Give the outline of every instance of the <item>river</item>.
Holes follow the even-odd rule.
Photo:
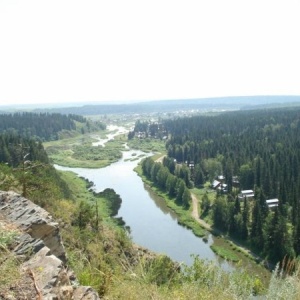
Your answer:
[[[138,150],[123,151],[123,157],[119,161],[101,169],[71,168],[55,165],[56,169],[71,171],[95,183],[94,189],[97,193],[107,188],[112,188],[122,197],[122,204],[118,216],[122,218],[130,228],[130,232],[133,242],[149,249],[155,252],[166,254],[172,259],[179,262],[183,262],[188,265],[192,264],[193,260],[192,255],[197,255],[201,258],[218,262],[224,270],[231,270],[233,267],[225,261],[216,256],[209,246],[213,243],[213,237],[209,234],[207,243],[193,234],[192,231],[178,224],[176,216],[173,211],[168,208],[163,200],[152,193],[144,184],[141,179],[134,170],[138,163],[146,154]]]

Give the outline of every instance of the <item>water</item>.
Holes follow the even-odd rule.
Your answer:
[[[118,135],[127,133],[128,131],[126,128],[114,125],[108,125],[106,129],[112,132],[107,134],[105,139],[102,139],[97,136],[98,135],[92,136],[90,137],[92,137],[99,140],[98,141],[91,144],[94,146],[99,146],[99,145],[104,147],[106,143],[110,140],[114,139],[114,137]]]
[[[183,262],[189,265],[193,262],[191,255],[199,255],[200,258],[209,260],[218,261],[221,266],[228,271],[234,268],[226,262],[217,257],[209,247],[213,242],[213,237],[209,234],[207,243],[193,234],[192,231],[178,224],[176,215],[168,208],[163,200],[153,194],[144,184],[141,179],[133,170],[140,160],[142,155],[146,155],[143,152],[130,150],[131,151],[124,151],[122,159],[104,168],[98,169],[74,168],[55,166],[58,170],[66,170],[75,172],[79,176],[86,178],[95,183],[95,191],[99,192],[107,188],[112,188],[122,197],[122,204],[118,216],[122,217],[131,230],[131,235],[133,242],[158,253],[162,253],[167,255],[172,259],[179,262]]]

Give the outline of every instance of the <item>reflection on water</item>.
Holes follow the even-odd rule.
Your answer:
[[[169,208],[166,203],[162,198],[158,196],[145,184],[144,185],[144,190],[148,192],[149,198],[151,198],[154,202],[157,207],[158,208],[165,214],[167,214],[171,216],[173,220],[179,221],[178,220],[178,218],[174,211]]]

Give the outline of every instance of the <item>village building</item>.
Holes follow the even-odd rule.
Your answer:
[[[221,182],[217,180],[214,180],[211,186],[213,189],[217,189],[221,184]]]
[[[225,176],[221,175],[219,175],[217,179],[219,180],[217,181],[224,182],[225,178]]]
[[[188,165],[191,170],[193,170],[195,166],[194,161],[191,161]]]
[[[242,190],[240,194],[239,193],[238,197],[240,200],[247,199],[247,200],[250,199],[254,198],[254,194],[255,195],[253,191],[254,190]]]
[[[273,208],[278,207],[279,203],[279,201],[276,197],[275,199],[272,199],[266,200],[266,205],[267,203],[268,208],[272,209]]]
[[[219,187],[216,189],[223,193],[227,193],[228,191],[227,187],[229,186],[226,184],[221,183]]]
[[[232,179],[232,183],[233,187],[238,187],[239,185],[239,181],[238,176],[233,176]]]
[[[212,188],[218,191],[225,193],[227,193],[228,189],[226,188],[228,187],[227,184],[222,183],[222,181],[216,180],[215,179],[211,185]],[[219,176],[218,177],[219,179]],[[224,176],[223,177],[224,179]]]

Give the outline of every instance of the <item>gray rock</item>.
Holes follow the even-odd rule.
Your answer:
[[[46,246],[50,249],[51,253],[64,261],[66,261],[65,251],[61,239],[59,232],[59,227],[58,223],[54,222],[52,218],[48,212],[33,203],[27,199],[14,192],[0,192],[0,214],[4,215],[7,220],[15,224],[23,231],[28,233],[32,238],[41,239]]]
[[[21,196],[13,192],[4,192],[0,191],[0,218],[18,228],[21,232],[17,240],[17,245],[14,250],[15,254],[25,259],[22,268],[26,275],[26,279],[32,280],[36,287],[36,294],[41,293],[43,299],[48,300],[96,300],[100,299],[97,293],[90,287],[77,286],[77,281],[72,271],[68,270],[66,266],[67,261],[59,230],[58,223],[54,222],[48,212]],[[28,295],[28,297],[36,297],[33,295]]]
[[[96,300],[100,299],[97,293],[90,287],[81,286],[77,288],[76,289],[74,292],[73,299],[76,300]]]
[[[14,252],[18,255],[26,255],[30,256],[31,255],[38,252],[40,250],[45,246],[44,242],[40,239],[36,239],[32,238],[29,234],[25,233],[18,238],[18,245],[15,247]]]

